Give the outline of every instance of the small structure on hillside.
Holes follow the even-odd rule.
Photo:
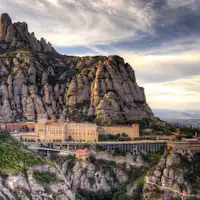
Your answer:
[[[89,151],[86,147],[85,149],[80,149],[76,150],[75,155],[77,156],[75,157],[84,161],[86,161],[86,160],[89,156]]]

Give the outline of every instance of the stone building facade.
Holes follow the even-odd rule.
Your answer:
[[[53,122],[47,119],[47,116],[44,114],[38,116],[38,121],[35,126],[35,132],[37,132],[41,141],[62,141],[66,140],[81,141],[89,141],[91,142],[98,141],[97,125],[96,124],[84,123],[73,123],[75,122],[64,123],[60,122],[60,123]]]
[[[139,126],[138,124],[134,124],[131,126],[103,126],[99,127],[95,124],[91,123],[81,123],[69,122],[65,123],[63,122],[57,123],[50,120],[48,120],[47,115],[43,114],[39,115],[38,116],[38,121],[35,125],[35,132],[39,134],[39,139],[42,141],[66,141],[64,140],[73,141],[81,141],[94,142],[98,142],[98,138],[99,134],[111,134],[113,135],[125,133],[131,138],[139,137]]]
[[[98,137],[97,126],[96,124],[88,123],[77,123],[70,122],[69,124],[68,122],[66,126],[67,130],[67,134],[68,140],[85,141],[93,142],[98,141]]]
[[[26,122],[17,122],[13,123],[6,123],[6,130],[9,131],[15,131],[19,132],[24,130],[28,127],[27,126]]]
[[[35,132],[22,132],[18,135],[17,133],[15,137],[20,140],[25,141],[38,141],[39,137],[37,133]]]
[[[130,138],[134,138],[139,137],[139,124],[134,124],[131,126],[122,126],[124,125],[120,126],[103,126],[99,127],[99,134],[109,134],[114,135],[126,133]]]
[[[37,123],[35,127],[35,131],[38,133],[40,141],[62,141],[66,140],[66,129],[64,124],[56,123]]]

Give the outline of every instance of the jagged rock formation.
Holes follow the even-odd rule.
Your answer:
[[[149,164],[143,160],[142,155],[134,155],[130,153],[127,153],[126,156],[114,156],[113,157],[111,153],[104,151],[100,152],[91,152],[90,156],[87,161],[79,160],[75,159],[73,156],[63,157],[58,158],[58,157],[53,158],[54,161],[57,162],[66,178],[71,185],[72,191],[77,191],[78,189],[82,189],[86,190],[95,191],[95,192],[99,190],[110,191],[111,189],[119,187],[123,183],[127,183],[130,179],[130,175],[133,169],[140,169],[136,167],[140,167],[145,166]]]
[[[93,155],[94,155],[96,159],[100,159],[108,161],[113,161],[119,164],[122,163],[120,164],[126,163],[127,166],[135,166],[139,167],[147,165],[148,163],[144,161],[142,154],[140,154],[134,155],[130,153],[126,153],[126,156],[114,156],[110,153],[106,151],[101,151],[99,152],[94,152]]]
[[[43,38],[39,41],[36,39],[34,33],[29,33],[27,24],[25,22],[21,23],[20,22],[14,23],[13,23],[8,14],[5,13],[1,15],[0,24],[0,48],[4,49],[13,48],[30,48],[35,51],[42,52],[55,52],[54,48],[53,48],[49,42],[48,44],[44,38]]]
[[[120,183],[124,183],[128,180],[128,176],[127,173],[118,167],[113,167],[109,168],[109,165],[107,165],[105,160],[104,166],[107,166],[107,170],[103,168],[102,164],[97,164],[99,165],[89,162],[85,162],[81,160],[76,161],[72,165],[72,160],[68,159],[67,158],[64,162],[60,163],[63,172],[70,183],[73,190],[73,191],[77,191],[77,189],[84,189],[92,191],[96,191],[101,190],[108,191],[119,186]]]
[[[147,118],[151,118],[153,114],[146,101],[144,89],[138,86],[136,80],[134,71],[129,64],[124,62],[123,58],[116,56],[111,56],[77,57],[61,55],[57,54],[53,48],[42,39],[38,41],[33,34],[28,33],[27,23],[13,23],[7,14],[2,14],[0,22],[0,51],[2,51],[0,63],[1,96],[0,100],[0,121],[12,121],[26,119],[29,115],[34,117],[39,113],[47,112],[52,119],[63,117],[78,121],[93,121],[95,118],[102,121],[112,121],[135,120]]]
[[[27,177],[22,174],[9,174],[6,178],[0,176],[0,199],[4,199],[6,200],[10,199],[14,200],[18,199],[29,200],[43,200],[47,199],[58,200],[75,200],[75,194],[71,191],[70,186],[70,184],[65,183],[65,177],[60,174],[58,170],[54,167],[47,165],[42,165],[40,166],[36,166],[28,170]],[[57,180],[48,184],[46,183],[42,183],[35,179],[33,175],[34,171],[41,172],[48,172],[55,173],[57,176]]]
[[[199,198],[198,194],[200,194],[200,183],[199,164],[200,158],[199,154],[195,154],[189,151],[182,152],[184,151],[180,150],[177,152],[171,150],[169,154],[167,153],[164,154],[158,164],[152,169],[148,172],[143,189],[143,195],[145,199],[154,200],[154,199],[167,200],[178,198],[188,199],[194,197]]]

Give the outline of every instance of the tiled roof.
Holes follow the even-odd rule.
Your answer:
[[[76,153],[86,153],[90,150],[86,149],[80,149],[76,150]]]

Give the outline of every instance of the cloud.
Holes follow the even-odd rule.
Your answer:
[[[183,7],[187,7],[191,9],[193,9],[197,8],[197,4],[199,6],[200,4],[198,0],[167,0],[167,2],[168,6],[174,8]]]
[[[106,0],[75,0],[32,0],[33,1],[25,0],[17,0],[15,1],[11,0],[1,1],[0,10],[2,12],[8,12],[15,20],[23,20],[27,22],[31,30],[35,32],[38,37],[45,37],[55,45],[60,46],[87,45],[101,44],[110,43],[122,40],[128,37],[140,37],[141,33],[147,34],[151,34],[154,18],[154,13],[152,9],[153,4],[138,0],[120,0],[116,1]],[[37,25],[35,18],[37,15]]]
[[[1,0],[0,8],[0,12],[8,12],[14,21],[26,21],[29,25],[30,31],[34,31],[37,38],[44,37],[56,47],[86,45],[93,47],[100,44],[107,44],[111,45],[123,41],[139,41],[147,36],[158,39],[163,35],[167,34],[167,38],[170,34],[173,38],[174,33],[178,34],[187,31],[187,27],[183,26],[180,27],[175,24],[186,17],[189,17],[191,12],[183,10],[177,10],[180,6],[191,10],[192,7],[197,8],[196,11],[200,8],[200,4],[198,0],[116,0],[118,1],[110,0],[27,0]],[[173,30],[175,26],[177,30]],[[185,20],[181,23],[184,24]],[[199,12],[194,12],[198,14]]]
[[[156,108],[163,108],[163,104],[164,104],[166,109],[194,109],[199,109],[199,104],[200,94],[199,90],[200,86],[200,76],[190,76],[192,77],[182,78],[178,79],[174,81],[157,84],[153,83],[148,84],[148,83],[144,84],[145,89],[147,97],[147,99],[151,107]]]
[[[200,86],[200,40],[196,37],[191,37],[189,38],[183,38],[166,43],[160,46],[155,46],[150,49],[144,50],[126,51],[121,54],[125,59],[125,61],[130,63],[136,73],[137,81],[141,86],[145,88],[146,93],[147,101],[152,108],[163,108],[164,104],[164,108],[173,109],[199,109],[200,103],[199,104],[200,94],[199,90]]]
[[[125,51],[120,54],[124,58],[126,62],[130,63],[133,68],[136,72],[137,78],[138,76],[139,83],[144,83],[163,82],[172,81],[180,78],[189,77],[195,75],[200,75],[200,40],[195,37],[190,39],[182,38],[181,40],[173,41],[163,45],[154,47],[151,49],[145,50]]]

